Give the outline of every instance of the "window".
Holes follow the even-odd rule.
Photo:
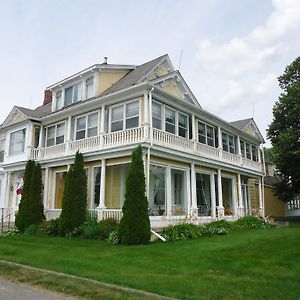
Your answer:
[[[82,83],[80,82],[75,84],[74,85],[69,87],[65,89],[65,94],[64,105],[67,106],[71,104],[81,100],[82,88]]]
[[[161,119],[161,105],[157,103],[153,102],[152,105],[152,124],[153,128],[160,129],[161,129],[162,124]]]
[[[215,138],[214,127],[211,126],[202,122],[198,122],[198,141],[201,143],[206,144],[212,147],[215,147]]]
[[[5,144],[5,139],[1,139],[0,142],[0,162],[3,162],[4,158]]]
[[[175,134],[175,110],[171,109],[167,107],[165,109],[165,131],[171,133]]]
[[[222,138],[223,150],[231,153],[235,154],[235,140],[234,136],[231,135],[227,133],[223,132],[222,133]]]
[[[251,153],[250,149],[251,145],[249,143],[245,142],[246,157],[247,159],[251,159]]]
[[[171,172],[171,182],[172,202],[172,215],[184,215],[186,211],[185,210],[185,206],[186,200],[185,202],[186,188],[186,182],[185,171],[172,169]]]
[[[210,175],[200,173],[196,173],[196,187],[197,201],[198,215],[203,216],[209,216],[211,213],[211,198]]]
[[[257,150],[258,150],[256,146],[252,145],[251,144],[252,154],[252,160],[254,161],[258,161],[258,155]]]
[[[56,110],[60,110],[63,106],[62,97],[62,91],[60,91],[56,93]]]
[[[187,115],[180,113],[178,113],[178,134],[179,136],[187,138],[188,136],[188,120]]]
[[[86,98],[88,99],[94,96],[94,77],[91,77],[87,79],[86,82]]]
[[[113,107],[111,111],[111,132],[112,132],[138,127],[139,125],[139,101],[136,101],[132,102],[126,103],[116,107]]]
[[[258,151],[259,151],[258,147],[242,140],[241,139],[240,145],[241,143],[241,152],[242,156],[248,159],[250,159],[254,161],[258,161]]]
[[[241,151],[242,158],[243,157],[245,157],[245,145],[244,141],[240,141]]]
[[[100,197],[101,178],[101,167],[95,167],[94,170],[94,208],[95,208],[99,205]]]
[[[12,155],[23,153],[25,149],[25,143],[26,129],[21,129],[23,130],[20,130],[10,134],[10,149],[9,154]]]
[[[65,125],[64,121],[63,123],[57,124],[53,126],[49,126],[47,129],[47,132],[46,147],[49,147],[57,144],[61,144],[64,143]]]
[[[87,116],[79,117],[76,120],[76,126],[75,139],[78,140],[83,139],[89,137],[97,136],[98,132],[98,113],[93,113]]]

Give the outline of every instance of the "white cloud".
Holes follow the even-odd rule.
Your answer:
[[[300,52],[300,43],[299,39],[300,25],[300,1],[296,0],[289,0],[285,1],[273,0],[273,11],[264,24],[255,28],[248,34],[244,36],[236,36],[221,45],[216,41],[206,39],[199,42],[196,58],[197,71],[200,75],[198,89],[195,91],[202,105],[217,114],[221,113],[223,117],[229,117],[231,121],[235,117],[231,112],[235,110],[237,105],[249,110],[249,115],[244,117],[250,117],[252,112],[251,107],[255,101],[258,105],[263,102],[265,107],[268,98],[268,107],[264,109],[264,116],[257,116],[266,119],[260,123],[264,123],[264,128],[271,120],[271,108],[276,98],[274,100],[274,92],[279,93],[277,78],[283,71],[286,65],[293,61]],[[209,92],[207,92],[207,87],[212,87]],[[214,103],[213,107],[210,103]]]

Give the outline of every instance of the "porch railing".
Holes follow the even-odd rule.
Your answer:
[[[0,232],[1,234],[12,227],[14,223],[16,210],[12,208],[0,208]]]

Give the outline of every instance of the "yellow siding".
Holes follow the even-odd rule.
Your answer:
[[[124,157],[120,157],[109,159],[106,161],[107,166],[108,165],[122,164],[126,163],[131,162],[131,156],[126,156]]]
[[[163,158],[160,157],[150,156],[151,162],[155,162],[163,164],[167,164],[181,167],[188,167],[191,166],[187,163],[177,161]]]
[[[50,208],[55,208],[56,202],[56,189],[55,191],[56,185],[56,173],[61,172],[67,172],[67,166],[63,166],[59,167],[56,167],[49,170],[49,204]],[[60,202],[59,200],[58,202]]]
[[[157,79],[155,78],[161,77],[169,73],[168,72],[168,71],[166,67],[162,66],[161,66],[157,68],[153,73],[149,75],[147,79],[150,80]]]
[[[107,89],[110,87],[125,75],[128,73],[128,70],[108,71],[102,70],[99,75],[99,84],[97,96],[98,95],[102,93]]]
[[[105,193],[105,204],[107,208],[112,209],[112,208],[119,209],[120,207],[120,202],[121,182],[121,166],[112,166],[106,168],[106,172]]]
[[[176,87],[171,84],[167,84],[166,86],[162,87],[163,90],[168,93],[172,95],[180,98],[181,96],[180,92],[176,89]]]
[[[203,166],[195,166],[195,170],[197,171],[201,171],[199,172],[204,171],[209,172],[216,173],[216,169],[211,168]]]
[[[244,130],[245,132],[253,136],[255,136],[255,133],[253,128],[251,127],[246,127]]]
[[[264,188],[265,202],[265,214],[269,216],[278,217],[282,217],[285,215],[285,211],[284,202],[279,199],[274,193],[274,188],[269,186],[265,186]]]

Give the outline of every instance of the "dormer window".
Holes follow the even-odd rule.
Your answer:
[[[86,99],[88,99],[94,96],[94,77],[91,77],[87,79],[86,82]]]
[[[62,91],[60,91],[56,93],[56,110],[60,110],[63,106],[62,97]]]
[[[82,83],[81,82],[74,84],[75,85],[69,87],[65,89],[65,93],[64,106],[67,106],[72,104],[73,103],[80,101],[82,98]]]

